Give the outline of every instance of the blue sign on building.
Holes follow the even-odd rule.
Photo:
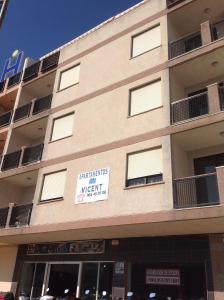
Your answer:
[[[4,81],[5,79],[17,74],[18,73],[19,73],[23,65],[24,61],[24,52],[20,51],[20,52],[15,51],[15,54],[10,58],[6,60],[3,71],[1,77],[0,81]]]

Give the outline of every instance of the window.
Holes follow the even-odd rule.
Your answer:
[[[138,88],[134,89],[130,91],[130,97],[129,112],[129,116],[131,116],[144,112],[148,111],[161,106],[162,105],[161,86],[161,80],[157,80],[159,81],[154,82]]]
[[[67,115],[54,119],[53,123],[53,127],[51,137],[51,141],[54,141],[59,140],[63,138],[71,136],[73,132],[73,125],[74,117],[74,113]]]
[[[161,181],[163,180],[162,175],[163,171],[162,162],[162,148],[155,148],[157,149],[153,149],[136,153],[130,154],[128,156],[128,165],[126,185],[127,187],[130,186],[144,184],[148,184]]]
[[[136,57],[137,56],[153,49],[161,45],[161,40],[160,25],[157,26],[152,28],[135,36],[132,37],[132,57]]]
[[[41,201],[53,200],[63,198],[64,194],[64,190],[66,177],[66,170],[62,170],[57,172],[44,175],[42,190],[40,201],[43,202]]]
[[[62,72],[61,71],[59,86],[59,90],[62,90],[79,82],[80,65],[77,65],[73,67]]]

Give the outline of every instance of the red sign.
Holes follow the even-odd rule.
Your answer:
[[[146,269],[146,284],[157,285],[174,285],[179,286],[180,284],[180,270],[178,269]]]

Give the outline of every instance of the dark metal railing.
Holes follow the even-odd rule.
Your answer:
[[[30,113],[31,105],[31,103],[29,103],[27,104],[22,106],[16,109],[14,113],[13,122],[15,122],[24,118],[25,118],[29,117]]]
[[[212,32],[213,40],[217,40],[223,38],[224,36],[224,20],[221,21],[217,23],[212,26]]]
[[[19,227],[29,225],[32,211],[33,204],[32,203],[30,204],[14,206],[12,209],[12,212],[9,224],[10,227]]]
[[[1,208],[0,211],[0,228],[4,228],[6,225],[8,215],[9,207],[5,208]]]
[[[21,77],[22,73],[20,73],[22,72],[18,73],[15,75],[9,78],[7,88],[9,88],[18,84],[19,84],[20,80],[21,82]]]
[[[41,98],[36,100],[34,103],[32,114],[34,115],[46,110],[50,109],[51,107],[52,95],[47,95],[49,96],[43,97]]]
[[[219,89],[220,104],[220,106],[221,110],[224,110],[224,86],[220,86]]]
[[[217,174],[215,173],[206,174],[200,175],[184,178],[174,180],[173,184],[174,198],[174,208],[182,208],[197,207],[204,206],[215,205],[219,204],[219,195],[217,179]]]
[[[55,68],[58,64],[60,53],[61,52],[56,52],[58,53],[55,53],[48,57],[44,59],[43,58],[41,69],[42,74],[44,72],[50,71],[48,70]]]
[[[0,116],[0,127],[6,126],[10,124],[12,115],[12,111],[10,111],[1,115]]]
[[[42,155],[44,144],[39,144],[34,146],[25,148],[24,150],[22,162],[22,165],[25,165],[36,162],[41,160],[42,156]]]
[[[38,76],[40,65],[40,61],[39,61],[35,63],[25,69],[23,77],[23,81],[27,81],[32,79]]]
[[[181,100],[176,101],[172,103],[171,104],[171,114],[172,124],[189,119],[204,115],[209,113],[208,97],[208,93],[204,92]]]
[[[177,40],[170,43],[169,44],[169,57],[170,59],[178,56],[182,54],[186,53],[195,49],[202,46],[201,32],[199,31],[197,32],[192,34],[181,38]]]
[[[6,81],[4,80],[5,81],[1,81],[0,84],[0,92],[1,94],[4,90]]]
[[[20,150],[15,152],[7,154],[4,155],[1,169],[3,171],[11,169],[16,168],[19,166],[21,154],[22,152],[22,150]]]
[[[185,0],[167,0],[167,7],[169,8],[180,3],[184,1]]]

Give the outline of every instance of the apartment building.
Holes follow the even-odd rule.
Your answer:
[[[3,293],[11,289],[19,299],[37,299],[46,294],[59,298],[77,298],[89,300],[106,299],[117,299],[224,300],[224,117],[224,8],[222,0],[145,0],[34,62],[26,61],[23,71],[0,83],[0,148],[1,154],[0,191],[0,289]]]

